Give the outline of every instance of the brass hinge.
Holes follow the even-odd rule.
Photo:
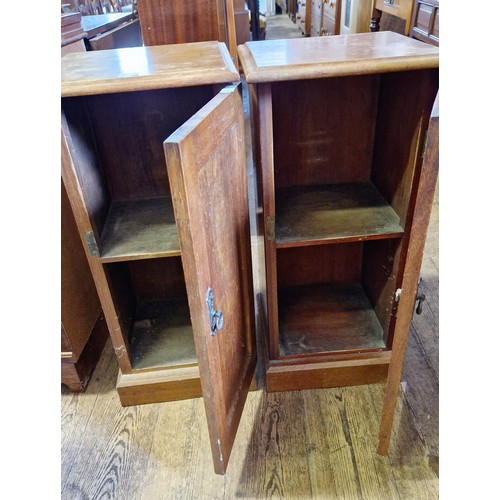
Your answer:
[[[90,255],[95,256],[99,256],[99,253],[97,244],[93,231],[87,231],[85,234],[85,238]]]
[[[268,216],[266,222],[266,234],[267,240],[275,240],[275,216]]]

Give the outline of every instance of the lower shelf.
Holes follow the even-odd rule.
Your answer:
[[[133,369],[145,369],[150,368],[197,364],[193,334],[187,297],[182,297],[165,300],[150,301],[139,304],[137,309],[130,342]]]
[[[278,296],[280,342],[280,356],[287,356],[334,352],[359,352],[385,349],[384,332],[370,302],[365,294],[361,284],[328,284],[292,287],[280,290]]]

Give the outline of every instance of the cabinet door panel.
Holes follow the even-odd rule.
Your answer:
[[[173,204],[178,230],[192,323],[215,469],[220,474],[225,472],[238,424],[255,367],[254,305],[251,266],[243,115],[241,97],[237,86],[229,85],[165,141],[165,151]],[[213,291],[213,303],[210,307],[209,290]],[[217,314],[220,310],[223,315],[223,322]]]

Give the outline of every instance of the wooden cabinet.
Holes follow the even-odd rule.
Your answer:
[[[374,4],[372,26],[373,24],[372,30],[377,32],[379,25],[382,13],[388,14],[402,20],[404,25],[403,32],[407,36],[410,32],[413,4],[413,0],[374,0]]]
[[[339,34],[340,24],[340,12],[341,0],[311,0],[310,29],[308,33],[311,37],[320,36],[329,36]]]
[[[323,4],[322,0],[311,0],[311,23],[310,34],[312,37],[321,35],[322,22]]]
[[[246,0],[233,0],[234,15],[236,38],[236,45],[242,44],[251,39],[250,26],[250,12],[247,7]]]
[[[301,31],[303,35],[309,36],[311,32],[311,14],[312,0],[297,0],[297,6],[296,23]]]
[[[61,188],[61,382],[74,392],[80,392],[85,390],[96,365],[108,336],[108,331],[102,315],[102,310],[86,257],[64,185]]]
[[[62,175],[88,259],[119,364],[118,394],[123,405],[138,404],[204,396],[215,468],[220,473],[224,472],[255,365],[255,338],[243,116],[239,83],[239,75],[224,44],[217,42],[196,43],[69,54],[62,59]]]
[[[380,449],[383,453],[390,434],[391,417],[399,384],[405,346],[416,297],[417,282],[437,172],[434,166],[422,168],[422,157],[429,118],[438,88],[438,49],[389,31],[331,37],[252,42],[239,47],[239,56],[249,88],[259,183],[258,211],[263,217],[268,329],[266,344],[267,388],[269,392],[374,383],[387,380],[388,403],[384,407]]]
[[[323,13],[322,26],[320,32],[322,36],[328,36],[335,35],[339,34],[340,26],[340,8],[341,4],[340,0],[323,0]]]
[[[123,12],[116,13],[82,16],[82,26],[86,34],[86,44],[87,50],[103,50],[130,47],[138,47],[143,45],[139,21],[132,12],[124,13]]]
[[[412,37],[437,46],[439,45],[439,0],[415,0],[413,11],[411,28],[411,32],[410,34]]]
[[[149,46],[218,40],[225,43],[229,50],[234,62],[236,62],[236,37],[233,0],[137,0],[137,7],[144,45]]]

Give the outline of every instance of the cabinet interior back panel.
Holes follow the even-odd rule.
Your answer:
[[[290,186],[367,181],[370,177],[378,98],[379,75],[356,76],[273,83],[272,88],[272,99],[275,183],[277,189]]]
[[[213,97],[212,86],[200,86],[195,93],[194,88],[167,89],[150,91],[144,91],[88,96],[86,101],[91,117],[97,149],[101,163],[113,201],[120,201],[167,196],[170,192],[163,148],[163,143],[166,138]]]

